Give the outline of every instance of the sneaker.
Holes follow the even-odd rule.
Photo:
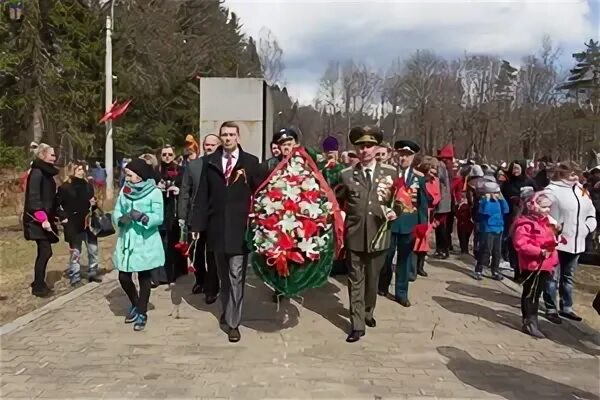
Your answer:
[[[137,319],[139,314],[136,307],[135,306],[131,306],[126,317],[125,318],[125,322],[126,324],[135,322]]]
[[[97,283],[101,283],[102,282],[102,278],[100,276],[96,275],[90,275],[89,277],[88,275],[88,280],[91,284],[93,282]]]
[[[138,315],[133,327],[134,331],[140,331],[144,330],[145,327],[147,322],[147,316],[143,314],[138,314]]]
[[[497,281],[501,281],[505,278],[504,277],[502,274],[498,273],[492,273],[491,278],[492,279]]]
[[[474,272],[472,276],[475,280],[481,281],[483,278],[483,277],[482,273],[478,272]]]

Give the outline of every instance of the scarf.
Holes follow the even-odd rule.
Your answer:
[[[156,187],[155,179],[149,179],[137,183],[125,182],[122,191],[124,195],[127,199],[135,201],[143,198],[153,191]]]

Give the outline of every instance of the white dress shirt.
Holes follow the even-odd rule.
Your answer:
[[[224,151],[223,152],[222,161],[223,173],[225,173],[228,160],[228,156],[232,156],[232,168],[236,164],[239,157],[239,148],[236,148],[232,153],[228,153]]]

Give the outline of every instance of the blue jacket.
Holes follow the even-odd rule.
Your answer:
[[[504,214],[509,214],[509,206],[505,199],[502,198],[497,200],[491,199],[487,199],[486,197],[482,197],[479,203],[479,231],[489,233],[502,233],[504,229]]]

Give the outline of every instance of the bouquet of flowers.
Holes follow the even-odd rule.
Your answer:
[[[318,287],[326,282],[330,272],[335,253],[341,251],[343,236],[343,223],[340,210],[334,195],[316,165],[303,148],[297,147],[281,162],[255,193],[250,216],[249,242],[253,251],[252,264],[255,271],[262,280],[279,292],[289,297],[296,295],[304,289]]]
[[[399,216],[403,213],[411,213],[417,211],[414,202],[414,198],[419,188],[412,185],[408,188],[403,177],[399,177],[394,180],[390,178],[382,180],[378,183],[377,190],[378,198],[381,204],[384,215],[393,210]],[[386,238],[389,233],[390,225],[393,221],[387,220],[379,229],[372,241],[371,246],[373,250],[385,250],[383,246],[386,242]]]

